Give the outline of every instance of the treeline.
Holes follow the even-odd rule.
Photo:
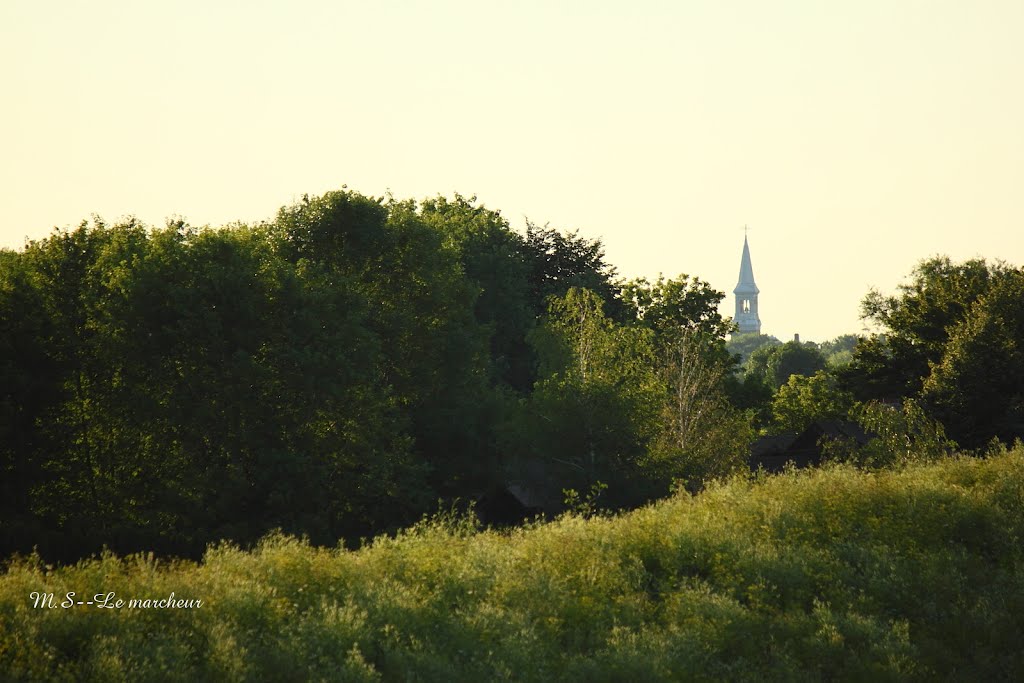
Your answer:
[[[925,260],[895,297],[869,293],[863,315],[883,329],[879,334],[818,344],[735,336],[726,344],[733,325],[716,312],[723,295],[696,278],[620,281],[597,240],[530,224],[521,235],[498,213],[464,197],[398,201],[339,190],[288,206],[266,223],[199,230],[178,221],[154,230],[132,219],[110,226],[96,219],[0,256],[0,557],[37,548],[44,557],[67,562],[102,549],[196,557],[213,541],[252,543],[274,528],[327,545],[398,529],[443,506],[477,502],[485,522],[509,522],[535,512],[634,507],[679,487],[698,491],[708,480],[744,469],[749,446],[757,435],[795,433],[820,420],[858,421],[872,441],[828,444],[828,457],[873,467],[963,448],[981,451],[994,439],[1007,443],[1024,434],[1024,273],[1000,262]]]
[[[730,325],[715,312],[722,295],[695,278],[619,283],[598,242],[530,224],[523,236],[498,214],[462,197],[417,202],[376,199],[341,190],[287,206],[266,224],[197,230],[177,221],[153,230],[132,219],[110,226],[97,219],[0,255],[0,554],[37,548],[43,556],[67,562],[102,548],[197,557],[211,541],[252,542],[274,529],[331,544],[407,525],[445,501],[475,501],[516,482],[539,506],[556,511],[569,489],[609,507],[633,505],[667,493],[675,480],[699,481],[741,468],[750,422],[728,402],[722,385],[733,364],[723,344]]]
[[[881,331],[860,337],[846,335],[825,344],[793,341],[784,344],[765,335],[739,335],[730,340],[729,349],[745,358],[736,378],[738,404],[751,410],[754,423],[762,433],[776,434],[803,430],[813,422],[824,420],[856,420],[876,438],[865,448],[854,448],[849,444],[831,444],[834,456],[864,464],[891,464],[900,457],[893,449],[914,455],[960,450],[980,453],[1024,437],[1024,271],[1002,262],[990,263],[978,258],[956,264],[946,257],[934,257],[921,262],[893,296],[870,291],[862,303],[862,318]]]

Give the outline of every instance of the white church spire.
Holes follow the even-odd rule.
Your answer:
[[[734,290],[736,298],[736,309],[734,320],[737,324],[739,333],[760,333],[761,324],[758,315],[758,298],[759,290],[755,284],[748,242],[745,233],[738,284]]]

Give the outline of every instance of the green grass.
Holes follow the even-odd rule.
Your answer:
[[[954,458],[897,471],[866,473],[845,466],[718,485],[696,497],[679,496],[617,518],[569,518],[508,533],[474,531],[466,521],[433,521],[355,551],[318,549],[294,539],[272,535],[250,553],[230,547],[211,548],[201,564],[107,557],[49,570],[34,558],[14,562],[0,579],[0,678],[18,680],[288,680],[517,681],[1021,679],[1024,675],[1024,448],[983,459]],[[113,591],[124,598],[203,598],[200,609],[33,609],[29,596],[34,591],[90,595]]]

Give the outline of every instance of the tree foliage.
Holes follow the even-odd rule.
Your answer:
[[[729,326],[716,312],[721,295],[699,280],[681,277],[652,284],[640,279],[624,285],[621,298],[630,322],[622,325],[605,314],[601,298],[589,290],[570,289],[566,296],[551,298],[548,314],[531,339],[539,358],[539,378],[531,396],[522,402],[521,417],[514,422],[519,478],[530,479],[524,472],[542,462],[545,476],[533,475],[533,481],[571,481],[573,490],[584,491],[603,483],[603,504],[613,507],[637,504],[660,492],[667,492],[674,480],[687,480],[696,488],[709,479],[734,471],[741,464],[751,434],[748,416],[729,405],[724,382],[735,362],[723,345]],[[557,493],[548,485],[547,498]]]
[[[624,313],[619,301],[618,288],[615,282],[615,269],[605,261],[604,247],[600,240],[590,240],[580,237],[578,231],[562,232],[545,225],[539,226],[528,221],[523,246],[523,253],[528,269],[529,290],[532,309],[539,314],[543,313],[549,298],[563,296],[572,288],[587,289],[593,292],[604,302],[607,314],[614,320],[622,323]]]
[[[695,490],[708,480],[733,474],[744,467],[747,447],[753,437],[750,416],[734,407],[729,401],[725,382],[732,369],[730,359],[722,354],[721,338],[711,337],[705,332],[694,327],[685,327],[665,346],[662,373],[668,391],[668,398],[662,410],[661,428],[653,450],[653,460],[667,478],[688,483]]]
[[[980,447],[994,437],[1008,443],[1024,435],[1024,273],[1014,271],[1004,275],[982,296],[975,300],[965,315],[964,321],[950,332],[950,338],[938,363],[931,366],[931,370],[923,385],[922,397],[938,418],[951,427],[957,439],[974,447]]]
[[[471,499],[506,483],[513,461],[557,463],[550,487],[587,489],[607,480],[607,505],[637,504],[668,488],[650,469],[650,450],[668,394],[658,361],[677,324],[697,325],[715,339],[727,328],[713,309],[722,296],[697,280],[665,281],[628,290],[647,299],[643,315],[626,304],[599,241],[528,223],[524,235],[472,198],[397,200],[337,190],[283,207],[269,223],[197,230],[177,220],[155,230],[132,219],[110,226],[97,219],[0,256],[0,512],[0,551],[38,549],[54,559],[72,560],[100,548],[194,555],[214,540],[253,541],[275,527],[327,544],[404,525],[442,500]]]
[[[676,278],[665,279],[662,275],[653,283],[642,277],[623,284],[621,297],[630,319],[635,320],[652,329],[665,344],[672,344],[686,330],[699,330],[708,339],[724,342],[725,336],[732,331],[732,324],[721,317],[716,308],[725,295],[715,290],[707,283],[684,274]]]
[[[854,354],[854,365],[848,379],[861,399],[913,396],[920,392],[931,365],[940,361],[951,330],[961,323],[974,301],[987,291],[993,281],[1003,277],[1008,269],[1001,264],[990,265],[980,258],[956,264],[946,257],[935,257],[921,262],[912,273],[910,281],[901,285],[896,295],[886,296],[873,289],[862,302],[862,317],[884,331],[861,340]]]
[[[791,341],[780,345],[764,345],[752,352],[747,362],[746,371],[747,375],[758,379],[776,391],[788,382],[793,375],[810,376],[826,367],[825,358],[814,344]]]
[[[727,348],[731,353],[739,356],[739,361],[741,366],[745,366],[748,359],[753,352],[765,346],[771,345],[772,346],[780,345],[783,343],[775,337],[770,335],[751,332],[746,333],[735,333],[731,335],[727,344]]]
[[[828,368],[841,368],[850,364],[853,359],[853,353],[860,339],[857,335],[851,334],[844,334],[818,345],[819,350],[825,358]]]
[[[837,379],[832,375],[823,371],[819,371],[810,376],[795,374],[789,377],[787,383],[781,386],[772,400],[771,407],[772,416],[771,431],[776,433],[787,432],[801,432],[816,421],[841,419],[845,419],[853,405],[853,396],[840,388]]]
[[[729,381],[735,368],[736,358],[727,351],[725,338],[735,327],[718,313],[718,305],[724,296],[699,279],[683,275],[670,279],[659,277],[654,284],[640,278],[623,286],[623,300],[637,322],[652,331],[659,372],[666,396],[663,402],[657,435],[651,446],[651,464],[663,480],[686,481],[693,488],[699,488],[706,481],[732,473],[743,466],[747,446],[752,438],[750,415],[730,402]]]
[[[409,420],[400,412],[398,386],[381,380],[391,365],[356,284],[345,273],[319,268],[307,259],[288,260],[269,229],[193,230],[179,224],[152,231],[133,221],[113,226],[88,224],[28,246],[15,273],[28,274],[39,309],[10,319],[13,328],[42,324],[51,331],[35,341],[41,345],[33,362],[3,368],[14,387],[25,385],[41,398],[30,421],[6,402],[4,426],[23,435],[2,448],[11,487],[20,492],[3,540],[16,548],[32,541],[46,551],[72,557],[100,546],[190,554],[219,538],[250,541],[278,526],[325,542],[380,522],[394,523],[414,515],[425,469],[412,460]],[[14,287],[4,298],[5,307],[18,301]]]
[[[1007,442],[1024,435],[1024,397],[1021,392],[1022,340],[1024,336],[1024,309],[1021,305],[1022,272],[1001,263],[990,264],[979,258],[956,264],[945,258],[935,258],[922,262],[896,296],[886,297],[872,291],[863,302],[864,316],[883,327],[882,332],[860,342],[854,351],[854,362],[840,373],[843,381],[861,400],[907,398],[917,401],[929,415],[940,420],[951,437],[967,448],[983,448],[993,437]]]
[[[593,492],[584,505],[619,508],[643,504],[683,480],[693,490],[741,468],[754,429],[796,430],[812,421],[850,414],[851,399],[912,398],[899,414],[869,404],[858,418],[880,436],[858,463],[900,463],[900,438],[910,438],[912,451],[934,453],[946,448],[945,434],[972,449],[1024,435],[1024,275],[1006,265],[933,259],[922,263],[896,296],[867,295],[863,312],[883,329],[865,340],[848,335],[821,346],[733,336],[733,349],[750,351],[742,374],[726,340],[734,326],[717,312],[724,295],[692,276],[619,282],[599,241],[529,222],[522,233],[471,197],[396,200],[342,190],[297,201],[263,224],[197,229],[177,220],[153,229],[131,218],[109,226],[98,218],[0,255],[0,554],[37,548],[45,557],[72,561],[103,548],[196,556],[211,540],[250,543],[275,528],[328,544],[399,528],[431,509],[516,484],[558,509],[564,491]]]
[[[545,321],[530,338],[540,359],[540,378],[529,398],[523,402],[512,446],[516,451],[519,474],[539,465],[545,474],[529,481],[548,500],[559,499],[562,489],[586,491],[601,481],[609,486],[606,498],[609,505],[636,503],[644,478],[642,471],[647,444],[656,426],[655,422],[662,395],[654,369],[654,355],[651,334],[647,329],[616,324],[604,314],[601,299],[591,290],[571,288],[564,297],[552,298]]]
[[[929,417],[919,403],[908,398],[899,407],[875,401],[864,404],[857,403],[849,412],[870,437],[866,443],[859,444],[849,440],[834,440],[822,445],[829,459],[856,464],[860,467],[876,469],[905,467],[911,464],[934,461],[955,451],[958,445],[948,438],[941,423]]]

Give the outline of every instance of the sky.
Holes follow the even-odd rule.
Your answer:
[[[731,315],[745,228],[749,235],[763,333],[820,341],[865,330],[858,305],[870,288],[892,293],[922,259],[935,255],[1024,262],[1024,1],[866,0],[842,3],[815,0],[563,1],[203,1],[5,0],[0,5],[0,247],[15,249],[96,214],[110,222],[132,215],[155,227],[179,216],[198,226],[270,220],[280,206],[343,186],[373,196],[473,195],[522,230],[527,219],[603,240],[607,259],[623,278],[692,275],[727,293],[722,312]]]

